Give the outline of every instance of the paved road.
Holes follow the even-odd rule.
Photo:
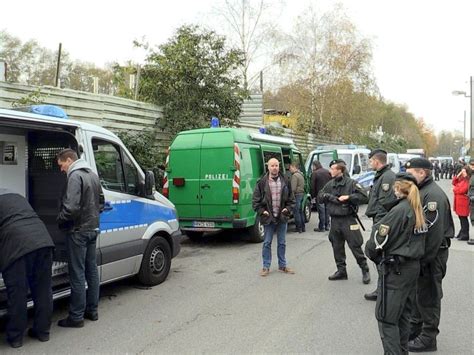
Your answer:
[[[374,303],[363,300],[363,293],[374,290],[375,280],[369,285],[362,285],[360,271],[348,249],[348,281],[329,282],[326,277],[335,271],[331,247],[326,233],[316,233],[310,228],[303,234],[289,233],[287,240],[288,264],[296,270],[296,275],[288,275],[277,272],[275,262],[269,276],[265,279],[257,275],[261,265],[261,245],[248,243],[242,235],[221,234],[207,237],[201,242],[192,242],[184,237],[182,252],[174,261],[168,280],[162,285],[152,288],[142,288],[131,279],[103,287],[101,291],[100,318],[99,322],[88,322],[83,329],[64,329],[53,325],[51,341],[43,343],[26,338],[22,350],[13,350],[0,343],[0,353],[82,354],[87,352],[144,354],[159,353],[302,353],[339,354],[382,354],[382,349],[374,316]],[[445,294],[442,311],[441,332],[438,338],[438,354],[473,354],[473,247],[463,242],[453,241],[444,286]],[[54,322],[67,315],[67,299],[56,304]],[[449,191],[449,181],[442,181],[441,185]],[[308,227],[313,227],[316,220],[314,216]],[[365,225],[370,226],[370,222],[364,218]]]

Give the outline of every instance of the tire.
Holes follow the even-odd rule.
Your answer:
[[[190,231],[186,231],[185,233],[191,241],[192,241],[196,242],[201,240],[203,236],[204,233],[202,232]]]
[[[310,220],[312,211],[311,207],[311,203],[310,199],[306,199],[303,209],[304,219],[305,223],[308,223]]]
[[[155,286],[165,281],[169,273],[171,265],[171,249],[167,240],[159,236],[157,236],[152,238],[149,242],[143,257],[139,273],[138,274],[138,278],[141,283],[147,286]]]
[[[248,228],[249,234],[249,240],[254,243],[260,243],[264,241],[264,228],[262,224],[260,222],[259,218],[257,217],[254,225]]]

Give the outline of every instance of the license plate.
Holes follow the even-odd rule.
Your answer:
[[[194,221],[193,223],[193,227],[214,228],[212,227],[215,227],[215,222],[210,222]]]

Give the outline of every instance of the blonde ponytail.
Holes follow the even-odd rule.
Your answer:
[[[425,219],[422,205],[418,188],[412,181],[404,180],[400,180],[395,182],[394,187],[404,196],[406,196],[407,200],[414,211],[415,215],[415,228],[422,231],[425,227]]]

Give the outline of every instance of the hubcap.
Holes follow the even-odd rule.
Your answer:
[[[258,224],[258,229],[260,236],[263,236],[264,234],[264,227],[259,221]]]
[[[158,273],[162,271],[165,265],[165,256],[161,248],[157,247],[152,251],[150,258],[150,268],[153,273]]]

